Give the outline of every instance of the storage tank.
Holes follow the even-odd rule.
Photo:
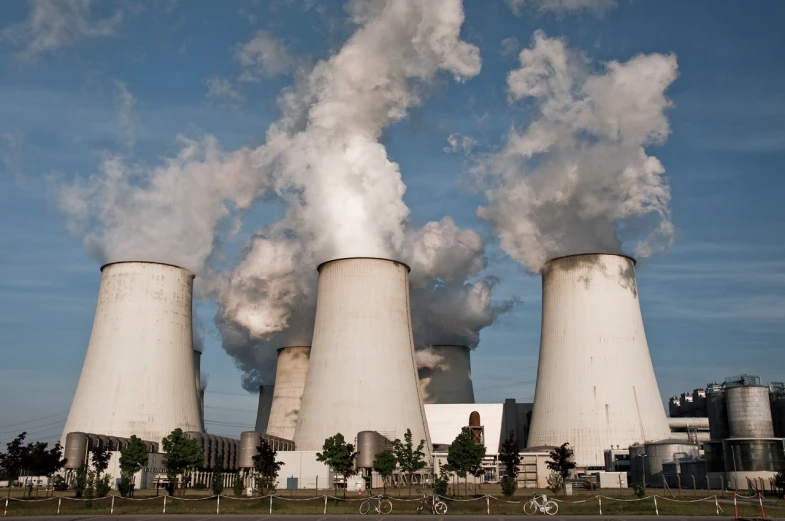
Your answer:
[[[263,433],[267,431],[274,391],[274,387],[269,385],[261,385],[259,388],[259,397],[257,413],[255,425],[255,431]]]
[[[708,487],[707,478],[707,466],[705,460],[697,459],[687,460],[679,462],[681,482],[682,488],[690,488],[705,489]]]
[[[771,406],[774,434],[774,436],[778,438],[785,438],[785,389],[776,389],[771,395]]]
[[[418,371],[423,403],[430,404],[475,403],[471,371],[470,356],[471,351],[467,346],[449,345],[433,345],[428,348],[440,359],[439,363],[432,367],[422,367]]]
[[[192,329],[192,288],[194,275],[180,267],[152,262],[117,262],[101,267],[102,275],[93,327],[81,375],[60,443],[71,432],[92,432],[121,437],[137,436],[142,439],[159,442],[176,428],[201,431],[200,408],[194,388]]]
[[[258,453],[257,448],[260,444],[260,438],[263,433],[252,431],[241,432],[240,441],[240,451],[238,459],[238,467],[242,469],[250,469],[254,467],[253,457]]]
[[[286,439],[293,439],[307,374],[311,346],[291,346],[278,349],[276,376],[266,433],[270,435]]]
[[[69,432],[66,436],[64,448],[64,458],[67,460],[64,466],[65,469],[77,469],[87,461],[88,443],[88,435],[82,432]]]
[[[744,384],[732,384],[726,386],[726,400],[730,437],[737,438],[770,438],[774,437],[773,425],[770,404],[768,386]]]
[[[627,446],[633,443],[669,438],[670,432],[650,357],[641,314],[635,275],[635,260],[627,256],[610,254],[585,254],[557,258],[546,263],[542,273],[542,329],[537,380],[528,446],[558,446],[568,441],[574,449],[574,460],[579,467],[602,467],[606,447]]]
[[[726,393],[724,385],[716,383],[708,384],[706,391],[707,399],[707,407],[709,422],[710,434],[711,440],[721,440],[730,436],[729,432],[727,412]]]
[[[308,373],[294,439],[298,450],[321,450],[325,439],[341,432],[347,440],[353,440],[358,433],[365,430],[374,430],[390,437],[402,438],[407,428],[412,430],[414,443],[425,440],[426,461],[429,457],[431,445],[419,388],[412,336],[409,296],[408,266],[397,261],[375,258],[349,258],[330,261],[318,266],[319,276],[315,324]]]
[[[629,480],[631,485],[640,484],[642,481],[645,470],[645,464],[644,459],[646,456],[646,450],[644,444],[636,443],[629,446],[630,476]]]
[[[392,449],[391,441],[375,431],[363,431],[358,433],[357,438],[357,450],[358,454],[355,465],[359,468],[373,468],[373,463],[376,456],[385,450]]]
[[[723,450],[725,465],[726,478],[733,489],[747,488],[747,479],[756,479],[763,478],[767,481],[777,473],[785,470],[785,447],[782,439],[776,438],[765,439],[759,438],[730,438],[723,441]]]
[[[679,440],[667,439],[654,442],[649,442],[645,443],[645,449],[647,456],[645,464],[645,472],[648,485],[659,487],[663,487],[663,464],[668,463],[679,462],[686,459],[697,459],[699,453],[699,449],[697,445]]]

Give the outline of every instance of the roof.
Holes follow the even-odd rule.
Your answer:
[[[488,454],[497,454],[499,450],[502,431],[503,403],[493,403],[491,404],[424,404],[432,445],[442,444],[447,445],[451,444],[460,433],[462,428],[469,426],[469,415],[476,410],[480,415],[480,422],[484,429],[485,446]]]

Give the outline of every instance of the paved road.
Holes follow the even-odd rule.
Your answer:
[[[358,521],[362,520],[371,521],[387,520],[394,521],[420,521],[436,516],[424,515],[420,516],[412,515],[368,516],[335,514],[323,516],[317,515],[248,515],[242,514],[208,515],[175,514],[155,515],[124,514],[121,516],[122,521],[185,521],[339,521],[343,520]],[[648,516],[632,515],[630,516],[536,516],[540,518],[558,521],[603,521],[610,519],[617,521],[725,521],[734,516]],[[64,514],[57,516],[10,516],[2,518],[3,521],[117,521],[117,516],[97,515],[93,516]],[[439,519],[447,518],[451,521],[477,521],[481,518],[487,521],[515,521],[532,520],[533,516],[498,516],[478,515],[474,516],[454,515],[439,516]]]

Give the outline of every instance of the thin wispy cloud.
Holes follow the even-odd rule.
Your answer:
[[[115,99],[116,121],[121,142],[129,149],[133,148],[135,141],[135,125],[134,121],[133,108],[136,102],[136,98],[128,89],[127,85],[121,81],[115,80],[114,84],[115,92]]]
[[[586,12],[600,16],[610,9],[616,6],[616,0],[506,0],[507,4],[515,16],[522,16],[528,10],[544,13],[567,14],[573,14],[582,12]]]
[[[214,75],[207,78],[205,81],[207,88],[206,99],[209,101],[225,101],[238,103],[244,101],[244,96],[229,80],[216,75]]]
[[[263,77],[272,77],[291,72],[297,62],[284,44],[267,31],[257,31],[251,40],[237,45],[234,50],[234,57],[244,69],[239,78],[242,81],[258,81]]]
[[[114,34],[123,17],[122,11],[118,10],[108,17],[103,18],[95,16],[92,11],[94,0],[29,0],[30,10],[27,20],[0,30],[0,40],[9,42],[20,48],[16,57],[26,61],[33,61],[45,54],[57,51],[76,44],[85,39],[106,37]]]

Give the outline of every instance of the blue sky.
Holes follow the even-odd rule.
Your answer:
[[[400,164],[412,221],[421,225],[449,214],[459,226],[475,229],[486,239],[489,265],[485,272],[500,278],[494,298],[520,297],[522,303],[483,332],[472,362],[477,400],[533,399],[540,325],[540,280],[503,252],[493,229],[474,213],[485,199],[467,183],[468,159],[444,151],[450,133],[466,134],[488,149],[498,148],[513,123],[525,122],[527,108],[508,106],[506,76],[517,64],[516,52],[529,45],[537,28],[552,37],[562,36],[596,61],[626,61],[640,53],[676,54],[679,74],[666,93],[675,105],[667,112],[672,132],[665,143],[649,149],[664,165],[672,189],[671,212],[676,232],[673,247],[638,263],[638,283],[649,345],[663,398],[738,373],[758,374],[765,380],[783,380],[785,335],[785,179],[782,173],[785,149],[785,39],[778,22],[785,16],[785,4],[767,1],[619,2],[600,13],[588,8],[574,12],[542,9],[548,0],[523,3],[518,17],[504,1],[466,0],[461,37],[479,48],[483,70],[462,84],[443,77],[429,87],[426,102],[387,130],[382,139],[390,158]],[[93,3],[91,9],[42,32],[22,31],[36,4],[11,0],[0,4],[0,280],[0,443],[26,428],[34,438],[51,441],[59,437],[76,386],[89,337],[100,278],[99,264],[67,230],[56,203],[55,183],[90,176],[107,155],[116,154],[153,166],[177,151],[177,135],[194,137],[212,133],[226,150],[263,144],[268,126],[279,117],[276,97],[292,80],[291,71],[331,56],[354,31],[340,2],[290,2],[114,1]],[[239,372],[222,348],[213,323],[216,305],[206,299],[195,306],[206,337],[202,368],[211,375],[206,399],[208,431],[233,436],[253,425],[256,399],[241,389]],[[240,81],[249,68],[236,59],[236,46],[254,38],[262,30],[286,50],[273,67],[253,81]],[[225,247],[230,261],[257,226],[272,223],[284,214],[281,202],[258,203]]]

